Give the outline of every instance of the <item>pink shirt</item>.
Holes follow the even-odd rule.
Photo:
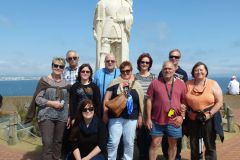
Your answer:
[[[181,80],[177,79],[174,80],[172,97],[171,100],[171,107],[170,105],[170,101],[168,97],[168,93],[170,94],[171,88],[171,84],[166,84],[169,92],[167,93],[165,85],[162,79],[157,79],[152,81],[147,91],[147,96],[152,98],[152,120],[161,125],[169,124],[173,124],[173,120],[167,116],[169,109],[172,108],[175,110],[173,117],[181,115],[180,108],[181,104],[185,101],[186,89],[185,83]]]

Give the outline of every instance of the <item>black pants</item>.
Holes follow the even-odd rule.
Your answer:
[[[39,122],[39,128],[41,133],[43,146],[42,149],[42,155],[41,159],[44,160],[56,160],[60,159],[61,155],[62,140],[64,131],[66,124],[67,123],[55,120],[45,120],[41,122]]]
[[[168,138],[167,136],[163,136],[161,145],[162,147],[163,156],[167,159],[168,159],[168,150],[169,146],[168,142]],[[180,153],[181,155],[182,143],[182,138],[178,138],[177,141],[177,149],[176,158],[177,160],[181,160],[181,156]]]
[[[141,128],[137,129],[137,145],[139,149],[139,160],[148,160],[149,158],[149,150],[151,142],[151,136],[148,129],[143,125]]]
[[[216,142],[215,144],[216,137],[216,133],[214,129],[213,120],[214,119],[209,119],[211,120],[206,121],[205,125],[202,126],[203,134],[203,138],[204,144],[206,148],[205,155],[205,159],[208,160],[215,160],[217,159],[216,150]],[[191,160],[198,160],[198,153],[199,147],[198,143],[199,135],[201,124],[197,121],[193,121],[189,120],[189,128],[191,128],[189,131],[190,138],[191,154]]]

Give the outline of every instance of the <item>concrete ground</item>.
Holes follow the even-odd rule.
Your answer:
[[[2,139],[0,139],[0,160],[39,160],[41,151],[40,139],[27,142],[23,141],[14,146],[8,146],[6,142]],[[239,146],[240,138],[240,133],[225,133],[225,138],[226,136],[224,143],[218,142],[217,145],[217,155],[219,160],[237,160],[239,159],[240,151],[240,144]],[[239,125],[240,127],[240,96],[234,97],[228,96],[230,97],[225,97],[224,101],[232,107],[234,114],[235,123]],[[182,151],[182,158],[185,160],[189,160],[190,158],[190,150],[184,150],[186,151]],[[161,152],[159,156],[160,158],[161,156]]]

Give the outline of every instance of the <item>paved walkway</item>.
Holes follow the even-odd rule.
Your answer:
[[[240,144],[239,146],[240,140],[240,135],[239,133],[237,134],[231,134],[230,138],[224,141],[224,143],[217,143],[217,151],[218,159],[221,160],[237,160],[239,159],[240,151]],[[0,160],[39,160],[40,154],[40,152],[38,151],[32,151],[28,152],[19,150],[20,149],[15,149],[14,147],[10,147],[6,145],[2,144],[0,144]],[[238,109],[234,109],[234,111],[235,119],[236,123],[240,125],[240,108],[236,108]],[[187,150],[182,152],[182,158],[185,160],[189,160],[190,158],[190,154],[189,150]]]
[[[233,136],[228,139],[225,140],[224,143],[219,142],[218,144],[217,142],[217,154],[218,160],[239,160],[240,154],[240,135],[239,133],[233,134],[228,133],[228,136]],[[236,109],[234,109],[235,122],[240,126],[240,108]],[[188,160],[190,159],[190,151],[188,150],[183,152],[182,153],[182,158]]]

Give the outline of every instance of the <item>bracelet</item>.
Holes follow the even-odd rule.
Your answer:
[[[208,112],[211,118],[212,116],[213,118],[213,115],[211,111],[209,110]]]

